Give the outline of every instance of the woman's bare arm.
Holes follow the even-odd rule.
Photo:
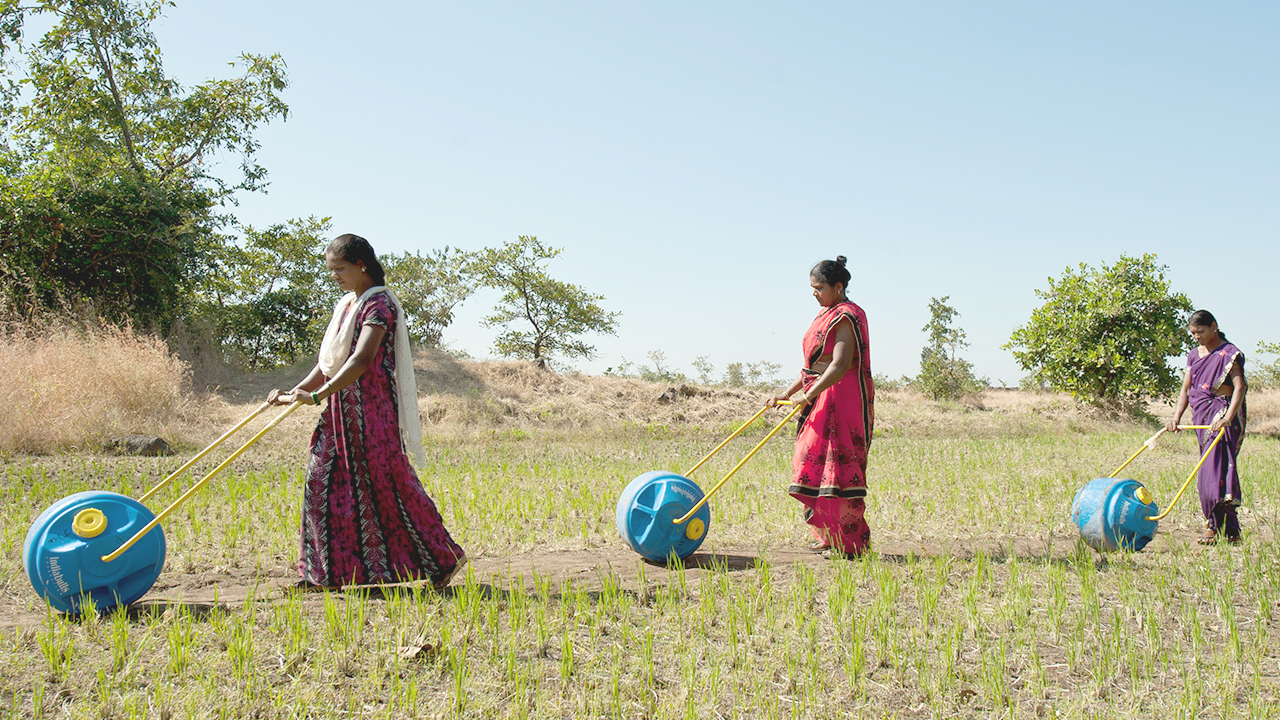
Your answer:
[[[1189,404],[1189,400],[1188,396],[1191,382],[1189,369],[1185,374],[1176,407],[1172,418],[1166,425],[1166,431],[1173,432],[1179,432],[1178,425]]]

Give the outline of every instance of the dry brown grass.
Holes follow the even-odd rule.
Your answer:
[[[41,454],[72,450],[94,450],[105,439],[136,432],[164,435],[179,433],[191,402],[188,398],[189,374],[186,365],[172,356],[164,343],[151,336],[137,333],[130,328],[76,326],[66,321],[4,330],[0,340],[0,366],[6,370],[0,377],[0,452]]]
[[[416,362],[423,422],[428,431],[549,428],[578,429],[616,424],[720,424],[751,416],[768,395],[767,391],[738,388],[688,388],[697,395],[680,395],[672,402],[662,403],[657,400],[670,386],[633,379],[571,373],[559,374],[538,369],[532,363],[520,361],[468,361],[430,350],[417,353]]]
[[[1280,437],[1280,388],[1268,388],[1261,390],[1251,390],[1248,394],[1249,432],[1276,437]]]
[[[158,434],[176,446],[200,446],[212,440],[275,387],[289,388],[310,369],[310,362],[264,374],[244,375],[210,363],[200,363],[196,375],[158,339],[129,329],[105,328],[64,320],[3,331],[0,360],[9,371],[0,380],[0,454],[96,450],[104,439],[135,432]],[[771,389],[704,387],[665,403],[658,400],[669,385],[624,378],[543,371],[524,361],[471,361],[426,348],[415,355],[424,434],[465,436],[510,431],[581,431],[631,425],[697,426],[719,430],[753,415]],[[877,394],[877,435],[963,436],[1034,435],[1059,426],[1083,433],[1116,429],[1132,422],[1103,418],[1079,407],[1066,396],[1033,392],[991,390],[959,403],[934,402],[908,390],[884,390]],[[1280,390],[1258,389],[1249,394],[1250,432],[1280,436]],[[313,427],[310,415],[282,427],[266,445],[303,443]],[[1164,418],[1170,409],[1156,403],[1148,411]]]

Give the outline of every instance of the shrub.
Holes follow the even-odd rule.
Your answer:
[[[955,400],[981,392],[987,381],[976,379],[972,372],[972,364],[958,356],[958,351],[968,346],[963,329],[952,327],[952,321],[960,315],[954,308],[946,304],[950,296],[930,299],[931,320],[922,329],[929,333],[929,342],[921,351],[920,373],[913,384],[922,392],[935,400]]]
[[[1280,357],[1268,364],[1258,361],[1253,364],[1253,368],[1249,373],[1249,384],[1261,387],[1275,387],[1280,386]],[[1280,343],[1259,342],[1257,354],[1273,354],[1280,355]]]

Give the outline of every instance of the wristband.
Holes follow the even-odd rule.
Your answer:
[[[314,404],[318,406],[320,401],[315,391],[311,391],[310,394]]]

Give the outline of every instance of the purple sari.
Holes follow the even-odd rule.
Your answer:
[[[1247,418],[1245,405],[1243,401],[1236,416],[1226,427],[1224,436],[1201,466],[1198,475],[1198,490],[1207,528],[1237,538],[1240,532],[1236,509],[1240,504],[1242,495],[1237,466],[1237,456],[1243,440]],[[1232,397],[1219,395],[1214,392],[1224,384],[1231,386],[1230,372],[1237,362],[1243,371],[1245,357],[1237,347],[1225,341],[1202,359],[1197,348],[1189,353],[1187,360],[1190,383],[1188,397],[1195,425],[1209,425],[1226,414]],[[1207,430],[1196,430],[1202,455],[1216,437]]]

